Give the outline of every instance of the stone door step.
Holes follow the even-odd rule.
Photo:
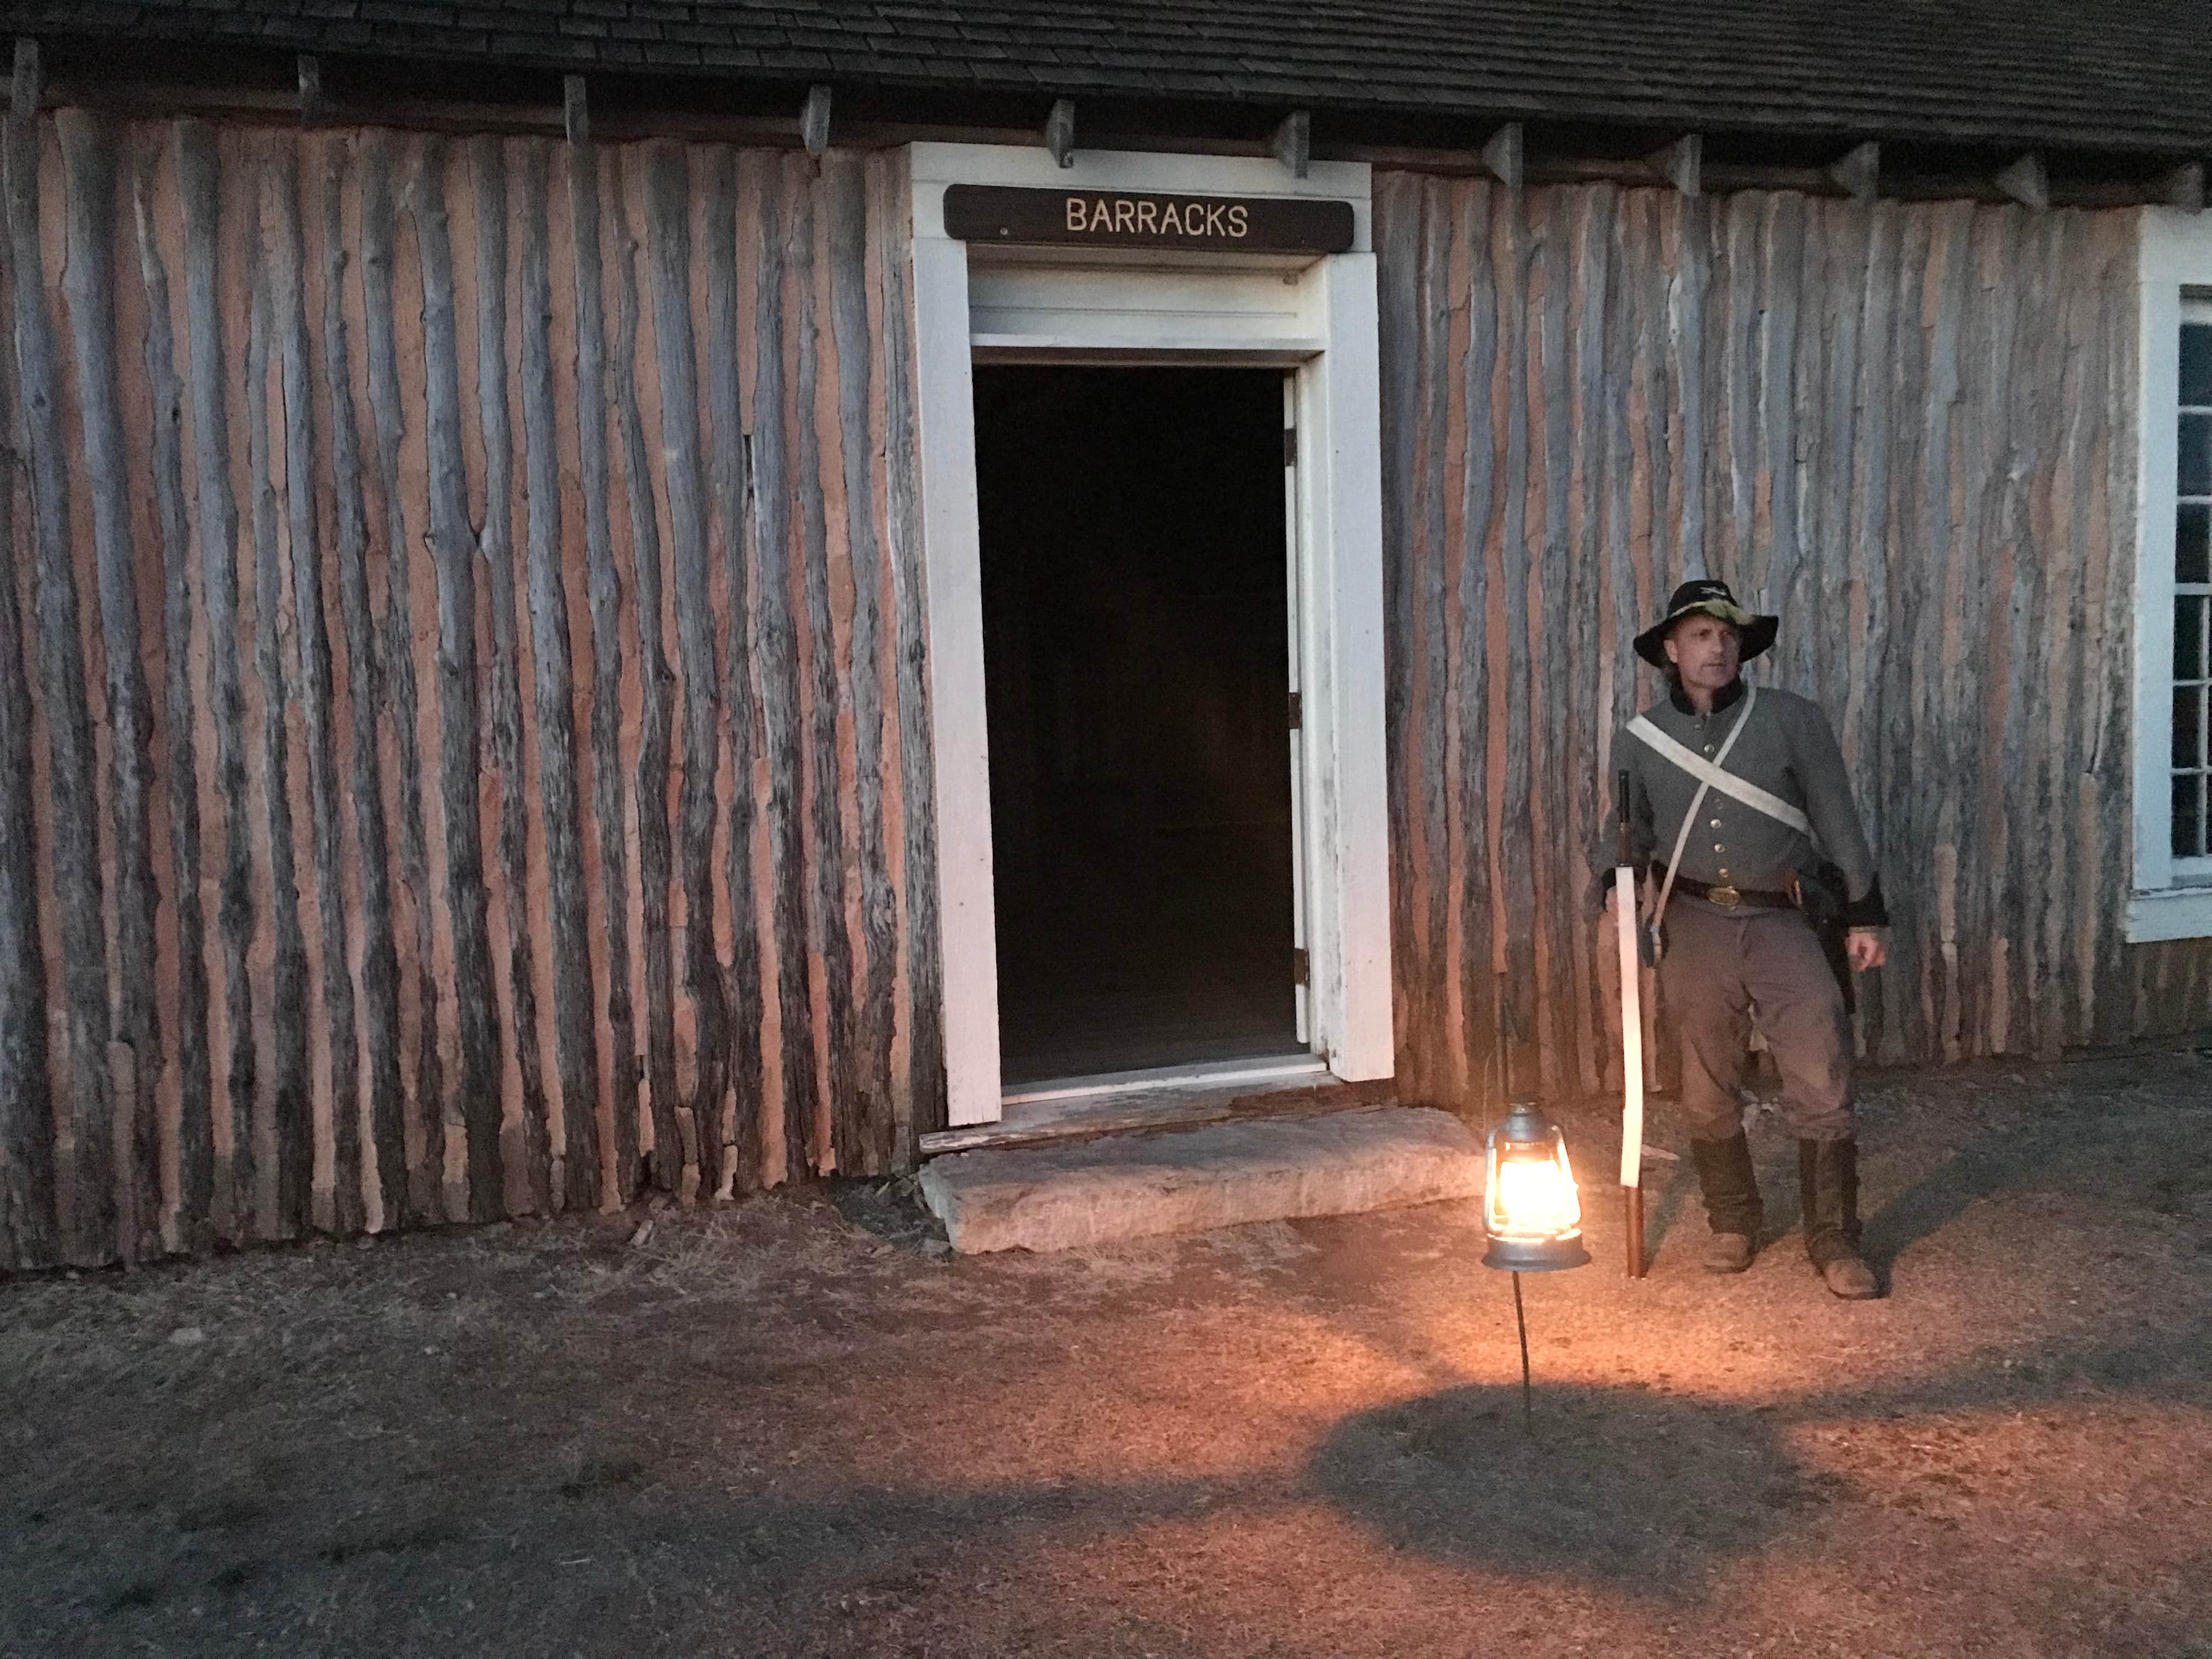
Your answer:
[[[1477,1139],[1458,1119],[1435,1109],[1393,1108],[1301,1118],[1247,1121],[1167,1133],[1116,1136],[1040,1147],[970,1151],[940,1157],[926,1164],[919,1179],[922,1195],[963,1255],[1015,1249],[1044,1251],[1270,1220],[1349,1213],[1480,1194],[1484,1156]]]

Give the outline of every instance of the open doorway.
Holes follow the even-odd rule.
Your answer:
[[[1300,1053],[1294,872],[1283,374],[1261,368],[976,366],[974,380],[1002,1074],[1004,1085]]]

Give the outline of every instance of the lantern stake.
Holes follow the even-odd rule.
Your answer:
[[[1516,1271],[1511,1274],[1522,1364],[1524,1432],[1533,1433],[1532,1390],[1529,1352],[1520,1273]]]

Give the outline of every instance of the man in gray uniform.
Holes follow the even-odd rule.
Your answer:
[[[1779,619],[1746,612],[1723,582],[1699,580],[1678,588],[1662,621],[1635,639],[1637,653],[1667,674],[1670,690],[1615,738],[1613,766],[1628,772],[1632,854],[1651,873],[1645,908],[1662,909],[1661,994],[1682,1036],[1682,1106],[1713,1238],[1704,1264],[1713,1272],[1742,1272],[1756,1254],[1763,1213],[1736,1091],[1753,1026],[1764,1036],[1782,1077],[1784,1112],[1797,1137],[1807,1252],[1832,1292],[1853,1300],[1876,1295],[1875,1278],[1858,1251],[1856,1152],[1850,1103],[1851,1039],[1842,985],[1805,910],[1823,887],[1822,872],[1840,867],[1846,957],[1853,973],[1881,966],[1887,915],[1836,738],[1818,705],[1782,690],[1745,687],[1739,665],[1771,647]]]

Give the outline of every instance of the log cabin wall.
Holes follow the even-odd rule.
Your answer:
[[[124,121],[68,112],[7,123],[0,422],[11,447],[0,526],[0,1267],[137,1259],[228,1243],[603,1206],[652,1188],[713,1197],[811,1170],[892,1168],[944,1108],[927,866],[928,802],[903,159],[787,152]]]
[[[1891,966],[1861,983],[1863,1049],[1881,1062],[1937,1062],[2182,1031],[2212,1021],[2212,941],[2129,947],[2121,937],[2130,874],[2130,646],[2134,557],[2134,216],[1951,204],[1853,203],[1762,191],[1710,199],[1614,185],[1509,190],[1477,181],[1395,173],[1375,181],[1381,292],[1397,1036],[1401,1097],[1461,1101],[1495,1098],[1498,988],[1523,1081],[1556,1095],[1596,1089],[1609,1060],[1588,850],[1601,838],[1610,734],[1660,688],[1627,643],[1686,574],[1712,574],[1783,619],[1778,647],[1755,677],[1819,697],[1834,720],[1877,845],[1893,921]]]

